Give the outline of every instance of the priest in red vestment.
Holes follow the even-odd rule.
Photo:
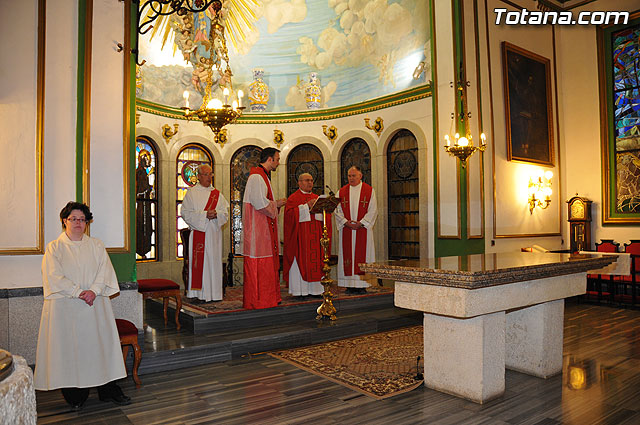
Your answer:
[[[279,244],[277,222],[279,209],[286,203],[286,199],[274,199],[270,178],[271,173],[279,166],[280,152],[274,148],[265,148],[261,153],[259,166],[252,168],[245,189],[243,201],[243,252],[244,260],[243,307],[247,309],[257,309],[275,307],[281,300],[279,270]]]
[[[358,264],[375,262],[375,249],[372,229],[377,217],[377,208],[375,192],[371,186],[362,181],[362,172],[356,165],[348,169],[348,179],[349,183],[340,189],[339,196],[341,201],[335,212],[336,226],[340,233],[338,268],[338,285],[347,288],[346,293],[363,294],[369,286],[368,282],[362,278],[364,272],[359,268]]]
[[[319,240],[322,236],[323,222],[322,214],[309,214],[319,195],[312,193],[314,181],[310,173],[302,173],[298,178],[299,189],[288,198],[285,209],[284,224],[284,239],[283,276],[289,287],[289,293],[295,297],[318,296],[324,291],[321,283],[323,262],[323,251]],[[329,237],[331,237],[331,214],[326,215],[328,225]]]

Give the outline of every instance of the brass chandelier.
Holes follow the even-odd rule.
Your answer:
[[[242,106],[243,93],[240,89],[237,93],[237,99],[229,103],[230,96],[233,92],[232,83],[232,73],[229,63],[228,52],[224,35],[225,29],[220,20],[220,12],[222,4],[219,0],[212,3],[215,14],[212,20],[209,37],[210,43],[209,49],[219,78],[219,85],[223,88],[223,101],[212,95],[213,77],[213,66],[209,67],[206,88],[201,107],[197,110],[189,110],[188,99],[188,92],[184,91],[186,104],[184,111],[187,120],[200,119],[204,125],[210,127],[214,134],[214,141],[222,146],[227,140],[227,135],[221,136],[222,128],[229,124],[233,124],[246,108]],[[223,61],[225,65],[224,71],[222,65]]]
[[[460,160],[462,168],[466,168],[468,158],[476,151],[484,152],[486,148],[486,137],[484,133],[480,133],[480,146],[474,146],[469,124],[467,119],[471,118],[471,112],[466,112],[467,108],[467,87],[471,84],[467,81],[457,81],[456,85],[457,90],[461,92],[460,95],[462,102],[462,110],[459,114],[460,122],[465,123],[466,134],[462,138],[457,131],[452,137],[448,134],[444,135],[445,143],[444,149],[450,155],[456,157]],[[457,117],[453,112],[451,115],[451,126],[450,133],[453,128]],[[451,85],[453,88],[453,81]]]

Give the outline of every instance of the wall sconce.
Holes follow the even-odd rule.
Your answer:
[[[368,118],[364,118],[366,128],[374,131],[377,135],[379,137],[384,128],[383,121],[382,117],[378,117],[375,121],[373,126],[370,125],[370,119]]]
[[[338,134],[338,129],[334,126],[327,128],[327,125],[322,125],[323,133],[331,142],[333,144],[337,138]]]
[[[166,124],[162,126],[162,136],[165,140],[166,143],[170,143],[169,142],[173,136],[174,136],[178,133],[179,125],[180,124],[174,124],[174,130],[171,130],[171,127],[167,124]]]
[[[552,185],[551,180],[553,177],[553,172],[547,171],[543,173],[541,171],[538,175],[530,177],[528,188],[528,202],[530,213],[531,214],[536,207],[543,209],[548,208],[551,202],[551,196],[552,192],[551,185]]]
[[[282,131],[277,129],[274,129],[274,136],[273,140],[276,145],[279,150],[281,145],[282,144],[284,143],[284,135]]]

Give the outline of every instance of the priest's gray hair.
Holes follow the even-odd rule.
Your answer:
[[[298,177],[298,182],[300,182],[303,178],[304,177],[308,177],[314,180],[312,175],[309,173],[308,173],[304,172],[306,173],[301,173]]]
[[[207,163],[202,163],[204,164],[200,164],[197,168],[197,171],[198,175],[206,169],[213,171],[211,165],[210,165]]]

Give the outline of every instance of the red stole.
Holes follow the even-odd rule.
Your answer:
[[[266,217],[269,228],[269,231],[271,239],[272,252],[274,260],[273,262],[276,274],[279,274],[279,251],[278,246],[277,223],[277,218]],[[262,177],[267,188],[267,199],[274,202],[274,199],[269,179],[263,167],[252,167],[250,171],[250,175],[258,174]]]
[[[353,264],[353,271],[358,275],[365,274],[360,269],[358,264],[366,262],[367,228],[363,227],[356,230],[356,237],[355,260]],[[352,270],[351,266],[353,261],[352,254],[352,234],[353,230],[345,225],[343,228],[342,239],[343,267],[345,276],[352,276]],[[362,181],[358,206],[357,218],[355,221],[360,221],[367,213],[372,192],[372,187]],[[341,207],[346,220],[351,222],[350,193],[350,185],[348,184],[340,189],[339,194],[341,201]]]
[[[192,244],[191,261],[191,285],[190,290],[202,290],[202,276],[204,260],[205,242],[205,233],[194,229],[191,236],[193,240]],[[211,192],[208,200],[203,210],[211,210],[216,208],[218,201],[220,192],[214,188]]]
[[[284,219],[284,240],[283,273],[286,282],[289,283],[289,273],[292,263],[296,259],[303,279],[308,282],[318,281],[322,278],[323,254],[321,245],[319,241],[322,236],[322,221],[316,219],[312,213],[310,222],[299,223],[299,206],[306,203],[311,199],[317,199],[318,195],[312,193],[306,194],[299,190],[291,195],[287,200]],[[331,225],[328,225],[329,238],[331,238]],[[330,224],[331,215],[327,213],[327,219]]]

